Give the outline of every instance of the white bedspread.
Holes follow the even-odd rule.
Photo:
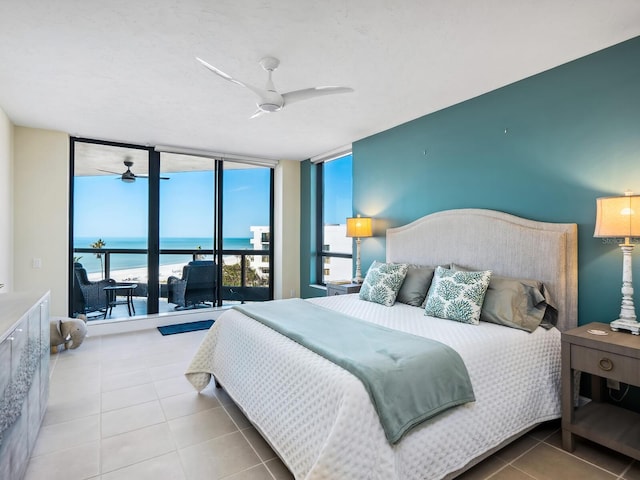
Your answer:
[[[391,308],[359,300],[357,295],[341,295],[310,300],[359,318],[440,341],[454,348],[462,357],[468,369],[476,398],[476,402],[453,408],[424,423],[410,432],[395,447],[388,443],[364,387],[355,377],[339,367],[261,324],[234,310],[226,312],[217,320],[195,355],[187,372],[187,377],[199,391],[208,384],[212,373],[276,450],[297,479],[380,479],[438,479],[465,466],[469,461],[538,423],[560,417],[560,333],[555,329],[547,331],[541,328],[530,334],[522,331],[483,322],[476,326],[424,316],[422,309],[397,303]]]

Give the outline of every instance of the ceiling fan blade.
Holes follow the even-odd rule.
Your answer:
[[[205,67],[224,79],[253,91],[256,94],[262,99],[266,98],[268,94],[267,90],[259,88],[234,78],[198,57],[195,59],[200,62]]]
[[[142,178],[147,179],[150,177],[147,175],[143,175],[137,174],[136,173],[135,178]],[[171,178],[169,177],[158,177],[162,180],[168,180]]]
[[[348,87],[326,86],[319,87],[316,87],[293,91],[282,94],[284,100],[285,106],[292,103],[317,97],[334,94],[349,93],[353,92],[355,89]]]
[[[250,117],[248,118],[252,119],[256,118],[262,115],[268,113],[260,109],[259,109]]]
[[[107,173],[117,175],[122,175],[122,172],[116,172],[100,169],[96,169],[96,170]]]

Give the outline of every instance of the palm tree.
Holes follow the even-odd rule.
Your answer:
[[[101,249],[105,247],[106,246],[106,242],[99,238],[98,240],[90,245],[91,248],[97,249]],[[101,265],[101,273],[103,274],[103,278],[106,276],[104,271],[104,267],[102,253],[100,252],[95,253],[95,254],[98,259],[100,259]]]

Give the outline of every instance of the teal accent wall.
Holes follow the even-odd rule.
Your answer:
[[[596,197],[622,194],[627,188],[640,194],[640,41],[639,37],[359,141],[353,144],[354,211],[374,218],[375,238],[362,239],[362,265],[365,272],[373,260],[385,260],[385,229],[405,224],[432,212],[457,208],[489,208],[540,221],[577,223],[579,232],[579,324],[597,321],[608,322],[616,318],[620,310],[622,265],[622,254],[615,245],[593,237]],[[636,250],[633,273],[636,280],[636,306],[640,289],[640,252]]]

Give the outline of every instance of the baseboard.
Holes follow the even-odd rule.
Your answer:
[[[89,336],[96,336],[123,333],[144,330],[177,323],[184,323],[210,319],[216,319],[225,311],[231,307],[213,307],[215,308],[197,309],[188,311],[163,313],[125,318],[101,320],[92,320],[87,323]]]

